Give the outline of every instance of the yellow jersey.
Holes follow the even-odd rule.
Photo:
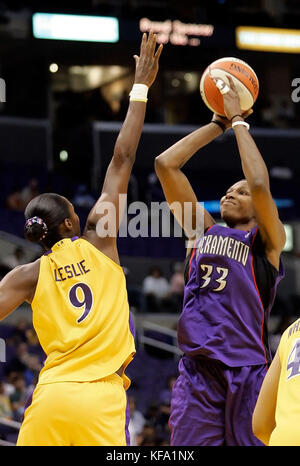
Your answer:
[[[125,277],[121,267],[86,240],[76,237],[71,239],[63,239],[55,244],[50,251],[41,257],[39,276],[35,294],[32,302],[33,324],[41,345],[47,357],[39,376],[38,384],[72,381],[91,381],[106,377],[115,372],[122,366],[126,367],[135,355],[135,345],[129,322],[129,309]],[[129,380],[123,373],[125,390],[131,385]]]
[[[278,389],[277,398],[276,410],[275,414],[276,426],[270,437],[269,446],[300,446],[300,431],[299,427],[300,421],[300,319],[299,319],[288,327],[283,334],[278,348],[281,366],[281,371]]]

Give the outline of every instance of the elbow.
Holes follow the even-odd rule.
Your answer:
[[[168,164],[164,158],[160,155],[155,158],[155,163],[154,165],[156,174],[159,176],[159,174],[166,170],[172,168],[168,166]]]
[[[168,157],[166,157],[162,154],[155,158],[154,169],[155,167],[155,172],[158,178],[161,180],[167,176],[173,176],[181,167],[176,164],[176,162]]]
[[[155,161],[154,166],[156,174],[158,175],[161,170],[162,164],[161,159],[160,161],[159,156],[155,158]]]

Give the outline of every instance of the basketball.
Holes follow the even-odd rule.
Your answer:
[[[259,81],[253,69],[245,62],[239,59],[231,57],[225,57],[217,60],[210,64],[205,70],[201,78],[200,85],[200,91],[202,99],[208,108],[213,112],[221,116],[226,116],[224,110],[223,97],[212,78],[216,79],[220,78],[225,84],[230,85],[227,75],[230,75],[233,80],[239,96],[241,108],[243,112],[249,110],[253,105],[258,97],[259,89]]]

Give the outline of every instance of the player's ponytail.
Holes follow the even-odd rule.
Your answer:
[[[25,216],[26,222],[24,228],[24,232],[25,238],[32,242],[39,243],[43,245],[45,249],[50,249],[55,243],[61,239],[59,232],[59,226],[64,220],[70,216],[69,209],[69,204],[66,198],[54,193],[45,193],[36,197],[30,201],[25,210]]]
[[[46,224],[40,217],[35,216],[33,217],[28,219],[25,224],[24,229],[25,236],[29,241],[34,242],[39,242],[43,240],[46,236],[48,232],[48,228]]]

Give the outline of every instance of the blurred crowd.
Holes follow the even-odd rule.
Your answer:
[[[39,373],[42,367],[45,356],[40,346],[35,331],[25,318],[20,318],[15,326],[8,327],[6,326],[0,328],[0,334],[5,342],[6,362],[0,362],[0,417],[11,420],[22,422],[24,411],[24,405],[31,395],[34,388],[37,382]]]
[[[138,311],[144,313],[148,312],[153,313],[165,312],[168,313],[180,313],[182,308],[184,292],[184,276],[183,263],[177,262],[173,265],[173,269],[170,278],[165,277],[160,267],[154,264],[150,269],[147,275],[143,280],[141,286],[133,286],[127,285],[129,305]],[[130,272],[128,268],[124,267],[123,269],[126,276]]]
[[[130,395],[128,397],[128,401],[130,413],[129,430],[131,446],[165,446],[169,445],[170,439],[170,432],[168,422],[170,414],[170,408],[172,388],[176,380],[176,376],[175,374],[167,378],[167,387],[161,391],[156,402],[147,407],[144,414],[136,408],[136,400],[134,396]]]
[[[0,419],[22,422],[25,408],[29,403],[45,358],[32,325],[22,316],[14,326],[0,326],[0,337],[5,339],[6,349],[6,362],[0,362]],[[130,416],[129,426],[130,442],[132,446],[145,445],[168,445],[170,434],[168,424],[172,387],[176,379],[176,374],[167,378],[165,387],[153,401],[150,406],[145,406],[141,412],[136,407],[136,395],[128,394],[128,401]],[[0,439],[7,440],[7,435],[11,433],[11,428],[0,423]]]

